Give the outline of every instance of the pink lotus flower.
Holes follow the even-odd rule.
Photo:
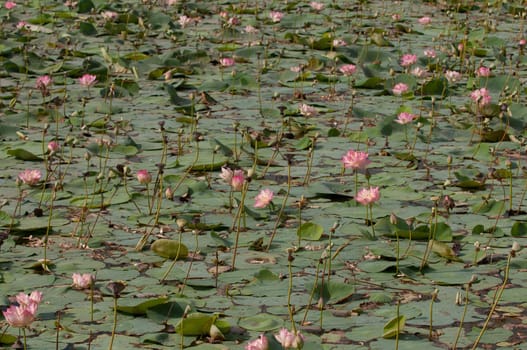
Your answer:
[[[268,189],[264,189],[259,192],[259,193],[255,198],[255,202],[254,207],[257,208],[264,208],[268,206],[271,202],[274,196],[274,192],[272,190]]]
[[[8,324],[14,327],[21,328],[29,326],[35,319],[38,307],[42,299],[42,293],[38,291],[33,291],[29,296],[26,294],[21,292],[16,296],[16,300],[19,305],[12,305],[6,310],[2,312]]]
[[[343,47],[347,45],[347,44],[344,40],[340,39],[334,39],[332,42],[333,47],[337,48],[338,47]]]
[[[461,80],[462,76],[459,72],[447,70],[445,73],[445,78],[451,83],[457,82]]]
[[[297,349],[302,347],[304,342],[305,337],[301,333],[297,331],[296,334],[294,332],[290,332],[285,328],[281,328],[279,333],[275,335],[275,339],[286,349]]]
[[[18,179],[24,183],[25,184],[31,186],[35,186],[41,179],[41,175],[42,177],[40,170],[34,169],[26,169],[18,174]]]
[[[258,339],[254,340],[250,342],[245,346],[245,350],[267,350],[269,349],[267,337],[263,334],[261,334]]]
[[[113,11],[103,11],[101,14],[102,18],[108,21],[112,21],[118,18],[118,13]]]
[[[222,167],[220,176],[225,182],[231,186],[234,191],[240,191],[243,187],[243,183],[244,185],[245,178],[243,170],[236,170],[234,171],[227,167]]]
[[[391,17],[393,21],[399,21],[401,19],[401,15],[396,13],[393,13]]]
[[[37,304],[32,304],[29,306],[24,306],[20,305],[18,306],[12,305],[6,310],[2,312],[8,324],[13,327],[21,328],[28,327],[35,319],[38,306]]]
[[[485,88],[481,88],[474,91],[470,94],[470,98],[481,107],[490,104],[491,100],[491,97],[488,90]]]
[[[25,29],[28,24],[26,21],[21,20],[21,21],[18,22],[16,26],[17,29]]]
[[[76,289],[86,289],[90,288],[92,284],[94,279],[93,275],[89,273],[81,274],[77,273],[73,273],[72,278],[73,282],[72,287]]]
[[[234,192],[235,191],[240,191],[242,190],[245,179],[244,172],[241,170],[235,170],[232,177],[231,182],[231,186]]]
[[[27,295],[26,293],[20,292],[17,296],[16,294],[16,299],[17,303],[21,305],[26,306],[33,304],[40,304],[43,295],[42,292],[38,291],[34,291],[30,293],[32,294]]]
[[[404,83],[397,83],[392,89],[392,93],[395,95],[399,96],[405,94],[409,89],[408,85]]]
[[[427,25],[431,23],[431,18],[427,16],[423,16],[425,17],[421,17],[418,21],[421,25]]]
[[[47,145],[48,152],[52,153],[56,153],[60,148],[60,146],[58,142],[56,141],[50,141]]]
[[[522,38],[522,39],[519,40],[518,45],[521,47],[525,46],[527,44],[527,40]]]
[[[300,104],[299,109],[300,112],[303,116],[308,117],[316,116],[318,113],[318,111],[313,107],[306,104]]]
[[[419,78],[425,78],[429,75],[428,71],[420,67],[416,67],[412,69],[411,74]]]
[[[371,163],[368,153],[360,151],[356,151],[351,149],[347,153],[343,155],[341,161],[345,169],[346,168],[351,168],[355,170],[363,170]]]
[[[4,3],[4,7],[9,10],[10,10],[16,7],[18,5],[15,2],[11,1],[7,1]]]
[[[138,170],[136,176],[139,183],[144,184],[149,184],[152,180],[152,178],[150,174],[147,169]]]
[[[311,1],[310,4],[311,8],[316,11],[322,11],[324,9],[325,5],[322,3],[315,1]]]
[[[395,122],[400,124],[402,125],[410,123],[418,117],[417,115],[411,113],[405,112],[401,112],[398,116]]]
[[[429,58],[435,58],[436,56],[436,51],[434,49],[428,48],[430,49],[425,49],[424,51],[424,55]]]
[[[270,19],[271,17],[272,22],[277,23],[281,21],[283,17],[283,13],[279,11],[271,11],[269,14]]]
[[[35,87],[40,90],[43,95],[48,95],[48,89],[52,84],[52,78],[48,75],[43,75],[45,76],[38,77],[36,80],[36,82]]]
[[[230,168],[226,167],[222,167],[221,170],[220,178],[222,178],[226,183],[230,184],[234,173],[233,172]]]
[[[235,64],[235,60],[233,58],[225,57],[226,58],[221,58],[219,61],[221,66],[224,67],[229,67],[234,65]]]
[[[246,32],[244,33],[251,34],[255,34],[259,32],[258,29],[257,29],[251,25],[247,25],[244,30]]]
[[[182,28],[184,28],[191,24],[193,20],[189,17],[185,15],[181,15],[178,20],[178,22]]]
[[[356,66],[352,64],[347,64],[340,67],[339,70],[342,74],[346,76],[350,76],[354,74],[356,70]]]
[[[417,55],[413,54],[406,54],[401,57],[400,64],[401,66],[406,67],[410,66],[416,63],[417,61]]]
[[[300,73],[302,70],[302,66],[298,65],[300,66],[294,66],[290,67],[290,71],[294,72],[295,73]]]
[[[490,68],[484,66],[480,66],[475,72],[478,77],[488,77],[491,75],[491,71]]]
[[[380,199],[380,194],[379,187],[371,187],[367,188],[363,188],[357,192],[355,199],[356,201],[363,205],[369,205],[376,202]]]
[[[84,74],[83,76],[78,79],[79,84],[85,87],[89,87],[88,88],[94,85],[97,81],[97,77],[94,75],[88,74]]]

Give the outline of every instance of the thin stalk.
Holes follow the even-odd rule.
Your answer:
[[[467,285],[465,291],[465,303],[463,311],[458,329],[455,340],[451,348],[452,349],[457,349],[457,344],[459,340],[463,326],[464,320],[468,309],[469,299],[469,293],[471,285],[471,283],[467,283]]]
[[[242,189],[242,193],[237,213],[233,225],[236,223],[236,230],[235,243],[233,251],[232,263],[231,267],[233,271],[235,269],[235,265],[238,247],[239,240],[239,236],[241,231],[241,218],[243,215],[246,195],[248,191],[249,181],[245,181]]]
[[[293,285],[292,264],[292,263],[294,259],[293,255],[293,250],[289,248],[288,253],[288,269],[289,277],[288,294],[287,305],[291,323],[293,332],[295,334],[297,334],[296,323],[295,325],[293,314],[293,309],[291,303],[291,297]]]
[[[508,282],[509,276],[510,265],[512,257],[512,253],[509,253],[508,256],[506,267],[504,271],[504,278],[502,284],[496,292],[493,303],[482,328],[472,347],[472,350],[477,349],[480,341],[486,331],[487,328],[499,302]]]
[[[109,344],[108,350],[112,350],[115,337],[116,330],[117,324],[117,297],[114,296],[114,310],[113,325],[111,337]]]
[[[282,217],[288,198],[290,194],[291,186],[291,161],[288,160],[288,182],[286,195],[285,195],[276,221],[274,226],[273,231],[266,249],[267,253],[268,252],[270,248],[275,236]]]

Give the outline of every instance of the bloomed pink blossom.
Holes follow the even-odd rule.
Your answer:
[[[257,208],[264,208],[268,206],[271,202],[274,196],[274,192],[272,190],[268,189],[264,189],[259,192],[259,193],[255,198],[255,202],[254,207]]]
[[[491,71],[490,68],[484,66],[480,66],[476,71],[476,75],[479,77],[488,77],[491,75]]]
[[[148,171],[149,170],[144,169],[137,171],[137,172],[136,176],[139,183],[144,184],[148,184],[152,181],[152,177]]]
[[[323,3],[315,1],[311,1],[310,4],[311,8],[316,11],[322,11],[324,9],[325,5]]]
[[[52,83],[52,78],[48,75],[37,77],[35,87],[41,91],[44,95],[44,92],[48,90]]]
[[[251,25],[247,25],[244,30],[247,34],[255,34],[259,32],[258,29],[257,29]]]
[[[343,155],[341,161],[345,169],[346,168],[351,168],[355,170],[363,170],[371,163],[368,153],[351,149],[347,153]]]
[[[356,201],[363,205],[369,205],[376,202],[380,199],[380,194],[379,187],[371,187],[367,188],[363,188],[357,192],[355,199]]]
[[[459,72],[447,70],[445,73],[445,77],[449,82],[454,83],[452,82],[457,82],[461,80],[462,76]]]
[[[245,179],[244,172],[241,170],[235,170],[232,177],[231,182],[231,186],[233,191],[240,191],[242,190]]]
[[[7,1],[4,3],[4,7],[9,10],[10,10],[16,7],[18,5],[15,2],[11,1]]]
[[[28,327],[35,319],[38,307],[42,299],[42,293],[39,291],[34,291],[29,295],[22,292],[17,295],[16,298],[18,305],[12,305],[6,310],[2,312],[5,318],[9,325],[15,327],[19,328]]]
[[[424,16],[422,17],[417,21],[422,25],[427,25],[431,23],[431,18],[427,16]]]
[[[226,183],[230,184],[234,173],[233,172],[230,168],[226,167],[222,167],[221,170],[220,178],[222,178]]]
[[[485,88],[482,88],[475,90],[470,94],[470,98],[476,103],[480,106],[484,106],[490,104],[491,100],[491,97],[488,90]]]
[[[523,38],[519,40],[518,44],[520,47],[524,47],[527,43],[527,40]]]
[[[429,49],[425,49],[424,51],[424,55],[429,58],[435,58],[436,56],[436,51],[434,49],[430,48]]]
[[[95,75],[87,74],[89,73],[85,74],[78,79],[79,84],[85,87],[89,87],[88,88],[94,85],[97,81],[97,77]]]
[[[34,169],[26,169],[18,174],[18,179],[27,185],[32,186],[37,185],[40,180],[42,175],[41,174],[40,170]]]
[[[235,64],[235,60],[232,58],[228,57],[224,57],[219,60],[221,66],[224,67],[229,67],[234,65]]]
[[[405,112],[401,112],[398,116],[395,122],[403,125],[406,124],[410,123],[418,117],[417,115],[411,113]]]
[[[93,282],[94,278],[92,274],[88,273],[81,274],[79,273],[73,273],[72,277],[73,283],[72,282],[72,287],[76,289],[86,289],[90,288]]]
[[[293,72],[298,73],[302,71],[302,66],[298,65],[300,66],[294,66],[290,67],[290,70]]]
[[[35,320],[36,312],[36,305],[32,304],[31,306],[14,305],[10,306],[7,310],[3,311],[2,312],[8,324],[13,327],[21,328],[28,327]]]
[[[339,70],[342,74],[346,76],[350,76],[354,74],[356,70],[356,66],[352,64],[347,64],[340,67]]]
[[[40,304],[43,295],[42,292],[38,291],[34,291],[29,294],[29,295],[25,293],[21,292],[15,297],[18,304],[26,306],[34,303],[36,304]]]
[[[269,346],[267,337],[263,334],[261,334],[258,339],[254,340],[250,342],[245,346],[245,350],[268,350]]]
[[[392,93],[395,95],[399,96],[402,95],[408,91],[409,89],[408,85],[404,83],[397,83],[392,89]]]
[[[406,54],[401,57],[400,64],[401,66],[406,67],[410,66],[416,63],[417,61],[417,55],[413,54]]]
[[[420,67],[416,67],[411,70],[411,74],[419,78],[426,78],[429,74],[429,72],[427,70]]]
[[[401,19],[401,15],[397,13],[393,13],[391,17],[393,21],[399,21]]]
[[[112,21],[116,19],[118,17],[118,13],[113,11],[103,11],[101,14],[102,18],[108,21]]]
[[[28,24],[26,21],[21,20],[21,21],[18,22],[16,26],[17,29],[25,29]]]
[[[270,19],[271,17],[272,22],[277,23],[281,21],[283,17],[284,16],[282,12],[278,11],[271,11],[269,14]]]
[[[299,108],[300,112],[303,116],[308,117],[316,116],[318,113],[318,111],[313,107],[306,104],[300,104]]]
[[[344,40],[340,39],[334,39],[332,42],[333,47],[343,47],[347,45],[347,44]]]
[[[191,24],[193,20],[189,17],[185,15],[180,15],[182,16],[179,16],[178,22],[182,28],[184,28]]]

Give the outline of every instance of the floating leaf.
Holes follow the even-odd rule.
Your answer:
[[[187,315],[187,317],[183,318],[176,324],[175,328],[176,332],[185,336],[194,336],[209,335],[210,330],[215,321],[219,316],[215,314],[193,313]]]
[[[11,156],[13,156],[17,159],[25,161],[41,161],[44,159],[26,150],[19,148],[16,149],[13,149],[7,150],[7,154]]]
[[[158,255],[165,258],[170,259],[185,259],[188,255],[188,248],[177,240],[165,239],[157,239],[151,246],[151,250]]]
[[[243,317],[239,319],[238,325],[243,328],[251,331],[255,331],[262,332],[271,331],[277,329],[283,325],[284,321],[279,317],[274,315],[263,313],[261,313],[256,315],[247,317]]]
[[[158,298],[150,299],[143,301],[140,299],[119,299],[119,304],[116,309],[121,312],[133,315],[145,315],[148,309],[161,304],[166,304],[169,297],[163,296]],[[123,306],[123,303],[128,304]]]
[[[525,222],[523,222],[515,221],[511,228],[511,236],[517,237],[526,236],[527,234],[527,223]]]
[[[434,240],[430,240],[428,245],[431,250],[431,251],[444,258],[450,261],[463,262],[457,255],[451,247],[445,243]]]
[[[313,241],[318,241],[321,237],[324,231],[323,227],[321,225],[311,222],[305,222],[298,228],[297,232],[298,238]]]

